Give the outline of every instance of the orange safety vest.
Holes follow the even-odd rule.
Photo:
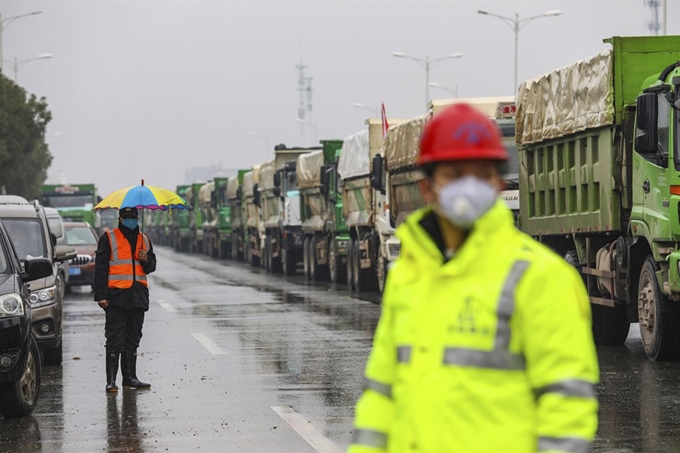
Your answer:
[[[108,288],[115,288],[126,289],[131,288],[134,280],[148,287],[148,281],[147,276],[140,263],[136,258],[140,250],[148,250],[150,247],[148,238],[145,234],[139,233],[134,257],[132,253],[130,244],[119,228],[115,228],[112,232],[107,232],[111,248],[109,267]]]

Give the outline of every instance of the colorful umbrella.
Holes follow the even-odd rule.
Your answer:
[[[193,209],[183,198],[170,190],[154,186],[148,186],[144,184],[144,180],[142,180],[141,185],[122,189],[115,191],[109,195],[94,207],[94,210],[119,209],[127,207],[135,207],[138,209],[161,210],[186,209],[190,210]]]

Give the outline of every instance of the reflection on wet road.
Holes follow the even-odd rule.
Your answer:
[[[186,452],[286,452],[343,451],[351,437],[353,406],[362,391],[364,366],[379,313],[377,294],[358,301],[353,294],[325,284],[307,285],[302,278],[272,277],[245,265],[177,254],[167,249],[158,249],[159,271],[151,278],[151,310],[147,315],[138,364],[139,378],[153,383],[150,391],[122,391],[116,395],[105,394],[103,313],[91,299],[91,293],[69,294],[66,304],[64,366],[44,368],[41,400],[34,416],[16,420],[0,420],[0,452]],[[600,431],[594,452],[678,451],[680,440],[680,364],[652,363],[644,356],[635,324],[625,347],[599,348],[602,382],[598,387],[601,405]]]

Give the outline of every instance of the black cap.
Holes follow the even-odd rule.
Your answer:
[[[124,207],[126,208],[121,208],[119,211],[119,217],[122,218],[138,218],[138,211],[136,207]]]

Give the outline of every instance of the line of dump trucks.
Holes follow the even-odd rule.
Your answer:
[[[240,171],[235,176],[176,188],[196,209],[151,216],[153,240],[177,250],[248,262],[271,273],[294,274],[301,270],[309,281],[326,280],[359,291],[383,290],[390,263],[399,257],[400,243],[394,232],[409,214],[425,205],[417,188],[421,176],[415,165],[420,134],[430,118],[455,102],[470,102],[496,121],[512,159],[502,197],[516,214],[518,227],[551,248],[581,272],[591,300],[594,338],[598,344],[623,344],[632,322],[639,322],[644,351],[653,360],[680,360],[680,57],[680,36],[658,37],[616,37],[606,40],[602,53],[521,83],[516,96],[432,101],[426,114],[410,120],[388,119],[390,127],[384,137],[381,120],[367,120],[364,129],[342,140],[323,140],[314,148],[275,147],[273,160]]]

